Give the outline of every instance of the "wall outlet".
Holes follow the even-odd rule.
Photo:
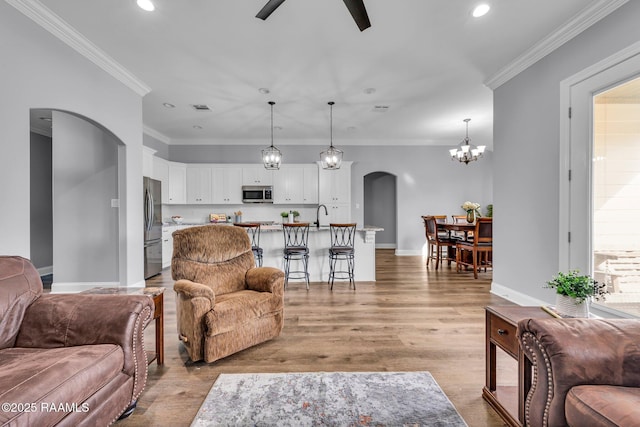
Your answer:
[[[111,199],[111,207],[114,208],[118,208],[120,207],[120,203],[119,199]]]

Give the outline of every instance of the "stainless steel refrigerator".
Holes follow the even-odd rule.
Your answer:
[[[146,279],[160,273],[162,266],[162,221],[161,188],[161,182],[147,177],[143,177],[144,229],[144,278]]]

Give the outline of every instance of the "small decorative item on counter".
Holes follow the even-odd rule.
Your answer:
[[[226,214],[210,214],[209,219],[211,223],[227,222],[228,218]]]
[[[608,293],[606,284],[595,281],[590,275],[580,275],[576,269],[567,273],[558,272],[558,275],[553,277],[544,287],[556,289],[556,305],[555,310],[562,315],[566,317],[589,317],[589,306],[592,300],[599,301],[604,299]]]
[[[294,222],[299,222],[300,213],[297,211],[292,211],[293,218]]]
[[[289,214],[288,212],[284,211],[283,210],[280,214],[282,218],[282,221],[283,223],[288,222]]]
[[[171,217],[172,221],[177,224],[182,224],[184,220],[182,216],[176,215]]]
[[[295,219],[295,217],[293,211],[290,211],[288,217],[288,221],[289,223],[293,223]]]
[[[242,211],[236,211],[238,212],[234,212],[234,223],[241,223],[242,221]]]

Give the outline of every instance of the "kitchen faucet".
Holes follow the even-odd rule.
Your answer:
[[[326,205],[322,204],[319,204],[317,210],[317,218],[314,224],[316,227],[320,227],[319,216],[319,212],[321,207],[324,207],[325,213],[325,215],[328,215],[328,211]]]

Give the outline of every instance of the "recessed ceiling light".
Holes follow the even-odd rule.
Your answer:
[[[152,0],[137,0],[137,5],[142,9],[146,11],[151,11],[155,10],[155,7],[151,1]]]
[[[483,16],[488,13],[489,9],[490,11],[490,6],[487,4],[481,4],[477,6],[476,7],[472,12],[472,16],[477,18]]]
[[[195,129],[199,129],[197,130],[202,129],[203,129],[202,126],[197,125],[193,125],[194,130]]]
[[[167,108],[175,108],[175,105],[170,103],[164,102],[166,103],[161,104]]]
[[[376,89],[374,88],[367,88],[362,91],[366,94],[372,94],[376,92]]]
[[[259,88],[259,93],[264,94],[269,94],[270,92],[271,91],[267,88]]]

